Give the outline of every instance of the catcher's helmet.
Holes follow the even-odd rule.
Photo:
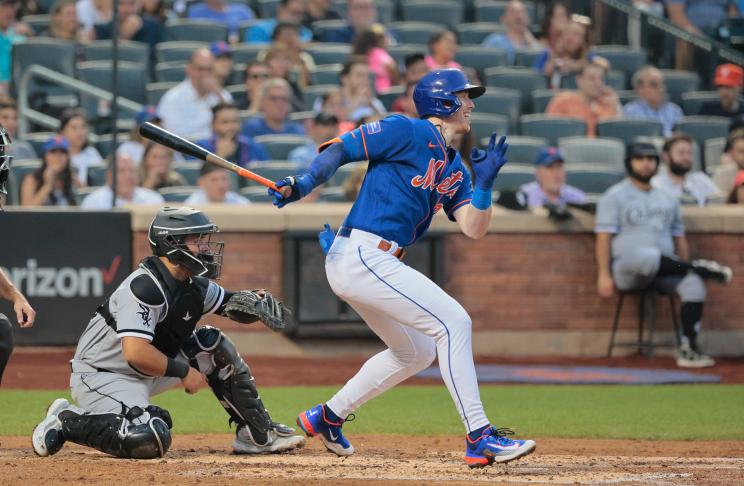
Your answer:
[[[210,278],[218,278],[221,270],[224,242],[211,242],[211,235],[219,231],[217,226],[210,220],[208,216],[199,210],[187,207],[176,208],[164,207],[157,213],[149,228],[148,237],[153,253],[157,256],[165,256],[173,263],[183,266],[195,275]],[[190,250],[185,240],[188,235],[196,235],[199,239],[191,242],[200,247],[196,253]]]
[[[457,112],[462,104],[455,93],[467,91],[472,99],[479,97],[486,91],[485,87],[471,84],[465,73],[458,69],[442,69],[430,72],[420,79],[414,90],[413,99],[418,113],[421,118],[428,116],[447,117]]]
[[[5,128],[0,125],[0,210],[2,210],[4,199],[7,195],[6,183],[9,177],[11,163],[13,157],[7,154],[10,148],[11,141],[10,137]]]
[[[648,157],[653,157],[656,161],[657,170],[660,163],[660,157],[657,149],[653,144],[646,142],[636,142],[631,145],[627,151],[625,161],[625,167],[628,174],[632,177],[636,177],[637,175],[632,168],[631,161],[633,158]]]

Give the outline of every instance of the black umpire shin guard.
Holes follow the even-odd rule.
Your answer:
[[[269,431],[276,426],[262,402],[248,366],[240,356],[231,340],[218,329],[210,326],[206,326],[196,329],[183,349],[192,366],[205,374],[210,387],[220,403],[230,416],[230,422],[235,422],[239,427],[245,424],[248,428],[256,445],[266,445],[270,440]]]

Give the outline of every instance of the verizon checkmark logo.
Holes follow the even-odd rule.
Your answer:
[[[112,283],[115,276],[117,272],[121,262],[121,257],[117,254],[113,259],[111,264],[108,269],[102,268],[101,269],[103,280],[106,285],[110,285]]]

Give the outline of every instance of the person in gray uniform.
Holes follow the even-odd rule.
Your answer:
[[[18,290],[10,279],[0,270],[0,297],[12,303],[18,323],[21,328],[33,327],[36,313],[22,293]],[[7,196],[6,184],[9,178],[11,164],[13,157],[8,154],[11,147],[11,140],[6,129],[0,124],[0,213],[3,209],[3,205]],[[13,331],[11,322],[4,314],[0,313],[0,383],[2,378],[5,368],[14,347]]]
[[[173,422],[168,411],[150,404],[150,396],[181,384],[187,393],[195,393],[205,376],[210,387],[237,427],[233,451],[245,454],[286,451],[304,445],[304,438],[294,434],[294,429],[273,421],[261,400],[250,370],[229,338],[218,329],[210,326],[195,327],[203,315],[217,314],[245,324],[261,320],[274,330],[282,329],[288,310],[266,290],[230,292],[210,280],[219,277],[224,243],[211,240],[218,229],[203,212],[188,207],[174,208],[165,207],[156,215],[149,228],[148,237],[154,256],[146,257],[97,310],[80,338],[71,366],[70,388],[76,406],[63,399],[57,399],[50,406],[45,417],[32,433],[33,449],[38,456],[49,456],[58,452],[66,441],[88,446],[117,457],[145,459],[162,457],[170,447]]]
[[[681,301],[682,336],[676,358],[679,367],[699,367],[712,366],[715,361],[701,352],[697,341],[706,293],[704,278],[726,283],[732,279],[732,269],[710,260],[699,259],[691,261],[678,201],[663,191],[652,187],[650,181],[659,169],[659,154],[653,145],[646,143],[636,143],[629,148],[626,164],[627,178],[607,190],[599,200],[596,217],[596,256],[598,268],[597,288],[600,296],[611,297],[616,286],[620,291],[639,290],[652,286],[677,293]]]

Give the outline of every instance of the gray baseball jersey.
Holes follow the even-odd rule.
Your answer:
[[[127,277],[114,292],[109,299],[108,309],[116,322],[116,332],[112,329],[101,315],[96,313],[89,322],[78,343],[73,362],[73,369],[76,361],[81,361],[90,366],[102,370],[140,377],[144,376],[131,367],[124,358],[121,345],[121,337],[132,336],[153,341],[156,327],[168,314],[168,301],[160,305],[150,305],[138,299],[133,292],[131,286],[132,281],[139,276],[146,275],[154,281],[159,289],[165,294],[160,282],[142,263],[139,268]],[[225,295],[224,289],[210,280],[206,289],[202,314],[214,313],[221,305]]]
[[[661,190],[654,188],[646,192],[633,185],[629,179],[625,179],[607,190],[598,201],[595,228],[595,233],[611,233],[615,235],[612,241],[612,257],[617,258],[636,248],[646,246],[657,248],[665,255],[674,255],[673,237],[684,236],[684,228],[681,218],[679,202]]]

